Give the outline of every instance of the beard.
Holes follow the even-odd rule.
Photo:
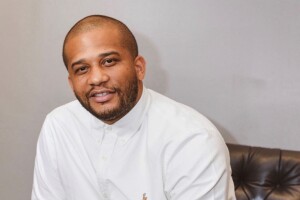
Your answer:
[[[137,100],[138,92],[138,80],[136,76],[133,77],[133,78],[126,83],[124,91],[117,87],[113,87],[109,88],[112,89],[116,93],[119,98],[117,106],[100,111],[98,111],[92,107],[89,101],[89,94],[85,94],[84,98],[82,97],[74,91],[74,93],[76,97],[84,108],[97,118],[102,121],[107,122],[114,122],[120,119],[128,113],[135,105]]]

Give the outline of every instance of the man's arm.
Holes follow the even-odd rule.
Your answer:
[[[166,152],[165,169],[165,190],[169,200],[233,200],[235,199],[233,181],[232,183],[229,155],[226,145],[216,129],[211,130],[204,130],[200,133],[191,134],[188,136],[181,135],[181,137],[173,138],[165,152]]]
[[[65,195],[64,190],[61,183],[58,172],[56,158],[56,154],[54,142],[54,139],[51,133],[55,130],[53,128],[50,124],[46,119],[39,137],[37,148],[35,163],[33,184],[32,195],[31,200],[62,200],[66,199]]]

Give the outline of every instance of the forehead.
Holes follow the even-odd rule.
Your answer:
[[[98,28],[90,29],[83,31],[73,33],[69,35],[66,41],[65,46],[67,47],[78,43],[79,44],[83,42],[92,41],[93,43],[97,43],[110,44],[110,43],[117,44],[117,43],[121,44],[122,42],[122,35],[119,30],[115,27],[105,27],[101,28]]]
[[[98,28],[78,33],[71,35],[68,38],[65,44],[64,50],[66,56],[69,61],[78,56],[84,56],[85,52],[95,51],[95,53],[102,53],[98,51],[112,50],[116,50],[117,49],[122,50],[126,50],[126,46],[125,48],[124,43],[122,40],[122,35],[121,35],[119,30],[113,27],[110,27],[106,28]]]

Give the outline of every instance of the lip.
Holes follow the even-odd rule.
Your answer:
[[[116,90],[107,89],[104,89],[100,90],[94,90],[90,92],[89,97],[92,100],[97,103],[104,103],[109,101],[114,97],[115,91]]]

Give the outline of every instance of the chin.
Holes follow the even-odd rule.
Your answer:
[[[97,103],[95,102],[91,103],[90,101],[89,106],[89,107],[97,113],[105,113],[110,111],[113,110],[119,109],[120,105],[118,102],[113,102]]]

